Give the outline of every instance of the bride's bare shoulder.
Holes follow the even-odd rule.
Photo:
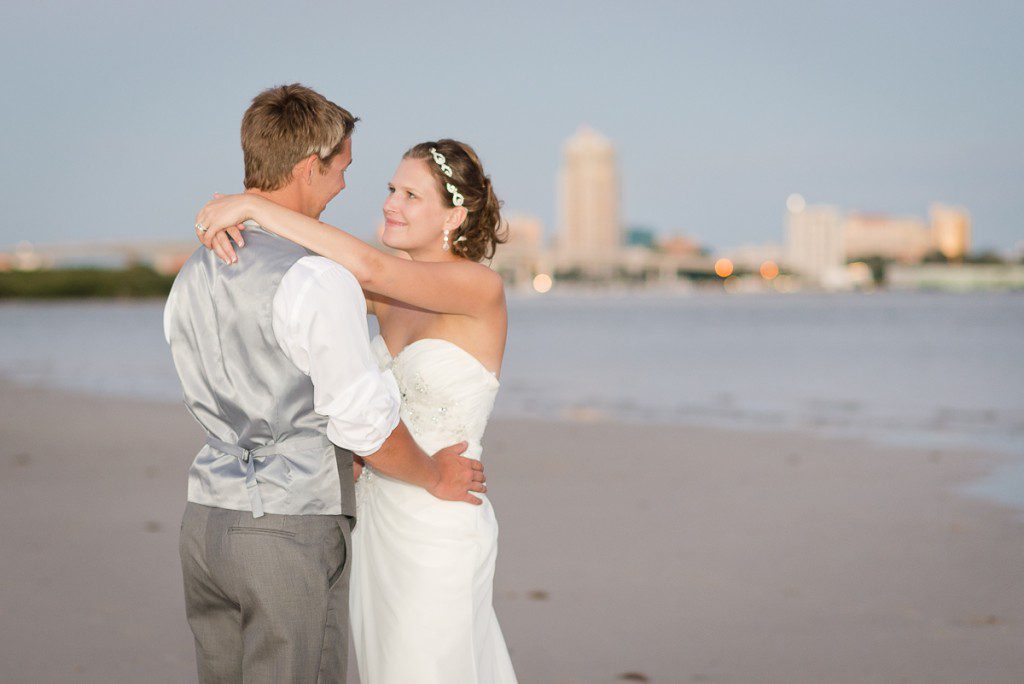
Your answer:
[[[484,264],[467,260],[462,260],[461,263],[466,272],[473,280],[475,285],[481,288],[481,293],[499,294],[503,294],[504,288],[503,280],[498,272]]]

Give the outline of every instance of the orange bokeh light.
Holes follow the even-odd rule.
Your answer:
[[[760,267],[760,273],[763,278],[767,280],[771,280],[775,278],[779,275],[779,268],[776,263],[770,260],[765,260]]]
[[[733,273],[734,269],[733,263],[728,259],[722,258],[716,261],[714,268],[717,275],[722,278],[725,278],[729,276]]]
[[[542,273],[535,276],[533,280],[533,287],[536,292],[541,293],[547,293],[552,289],[553,283],[552,278],[546,274]]]

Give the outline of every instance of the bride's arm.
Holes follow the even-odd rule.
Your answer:
[[[266,229],[343,265],[354,275],[365,290],[436,312],[476,315],[484,313],[503,298],[503,287],[499,274],[484,266],[467,260],[445,263],[412,261],[386,254],[344,231],[255,195],[245,194],[217,198],[207,204],[196,219],[207,229],[202,242],[212,248],[217,234],[250,217]]]

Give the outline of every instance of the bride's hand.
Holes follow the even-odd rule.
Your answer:
[[[213,250],[225,263],[233,263],[237,261],[237,256],[229,238],[232,238],[239,247],[245,246],[240,232],[245,229],[242,223],[253,215],[252,196],[247,194],[227,195],[214,194],[214,199],[210,201],[201,209],[196,218],[196,235],[207,248]]]

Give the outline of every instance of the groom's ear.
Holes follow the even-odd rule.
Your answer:
[[[312,183],[313,175],[318,163],[318,158],[316,154],[312,154],[307,157],[299,161],[293,168],[292,176],[294,180],[308,185]]]

